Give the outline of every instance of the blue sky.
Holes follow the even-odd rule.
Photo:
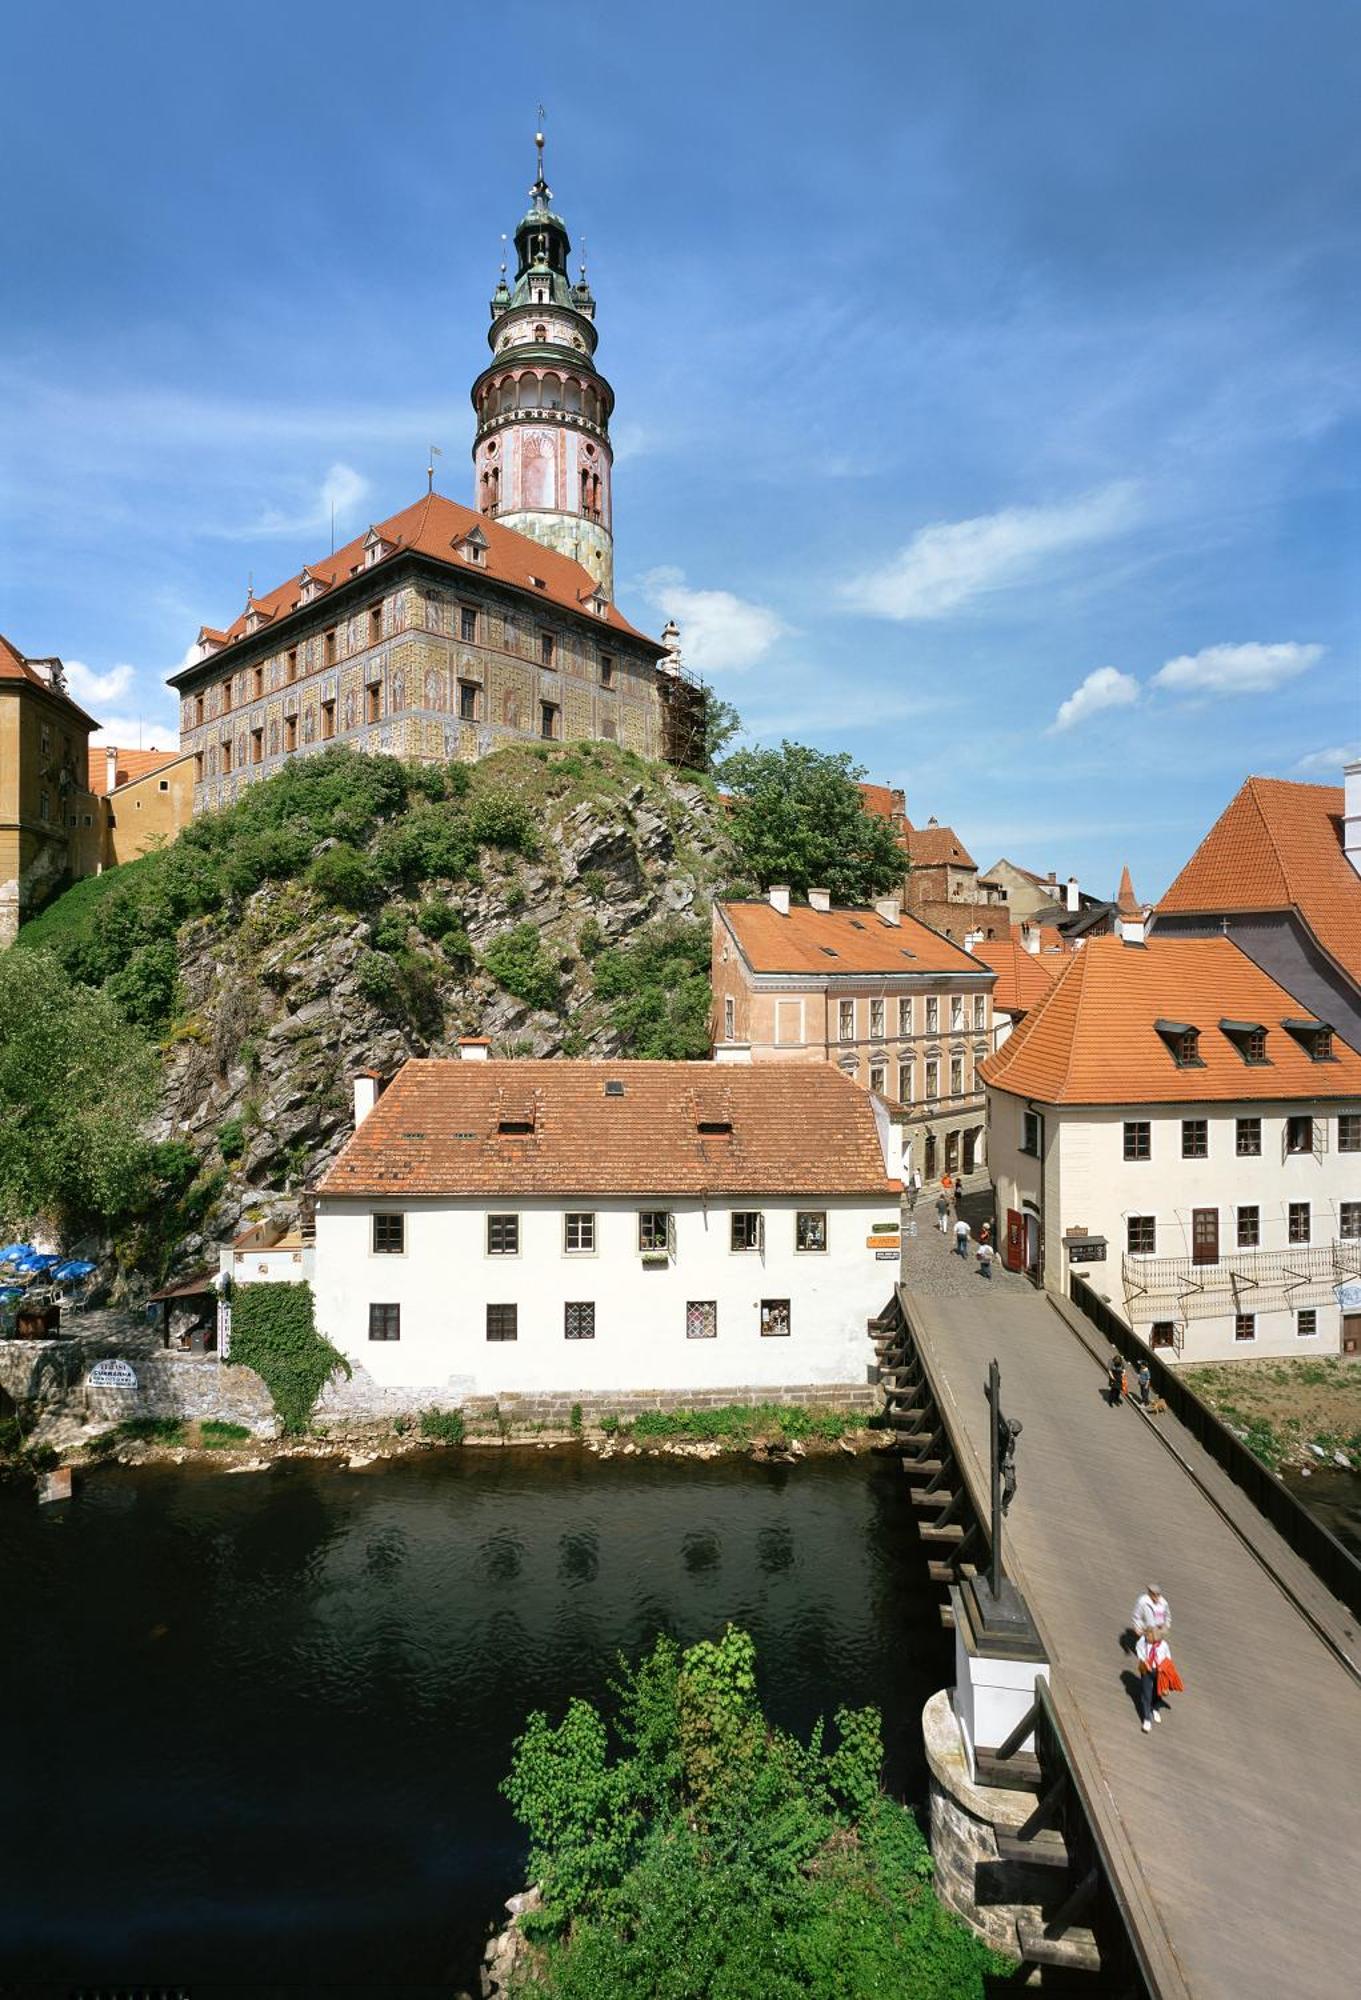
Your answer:
[[[6,312],[0,325],[1,628],[28,653],[59,652],[120,740],[175,741],[164,681],[198,632],[328,548],[331,500],[347,536],[423,491],[428,442],[441,444],[440,489],[471,498],[469,385],[480,366],[501,238],[525,207],[537,101],[547,104],[549,179],[575,238],[588,238],[604,368],[617,389],[615,523],[620,604],[653,632],[674,611],[692,662],[742,711],[752,737],[851,750],[875,779],[905,785],[911,816],[952,821],[982,865],[1002,854],[1108,892],[1127,858],[1141,894],[1158,894],[1247,771],[1329,778],[1361,741],[1358,520],[1361,16],[1349,0],[1107,7],[1067,0],[646,6],[262,4],[23,8],[8,0]]]

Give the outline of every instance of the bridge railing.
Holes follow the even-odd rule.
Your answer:
[[[1327,1588],[1356,1615],[1361,1617],[1361,1562],[1261,1463],[1242,1440],[1214,1414],[1177,1371],[1164,1363],[1157,1352],[1145,1346],[1121,1317],[1078,1275],[1070,1272],[1070,1296],[1074,1304],[1128,1360],[1147,1364],[1154,1390],[1228,1476],[1239,1487]]]

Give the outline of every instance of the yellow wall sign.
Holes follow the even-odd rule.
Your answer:
[[[866,1241],[867,1247],[875,1250],[886,1249],[898,1250],[899,1246],[899,1238],[897,1234],[874,1234],[867,1237]]]

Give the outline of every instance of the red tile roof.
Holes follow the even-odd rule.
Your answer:
[[[435,559],[462,573],[471,567],[457,549],[475,527],[486,540],[485,558],[473,571],[595,620],[587,605],[599,587],[586,567],[484,515],[434,492],[375,526],[388,551],[371,572],[365,565],[367,530],[333,555],[308,563],[305,573],[334,586],[361,574],[376,574],[394,556],[415,551]],[[247,636],[247,615],[252,608],[270,622],[299,608],[303,571],[272,590],[259,595],[224,631],[228,646]],[[632,626],[611,603],[599,624],[639,640],[661,655],[665,649]],[[176,687],[202,670],[204,660],[169,679]],[[309,609],[325,602],[325,591],[311,600]],[[203,628],[207,637],[217,636],[211,628]]]
[[[947,826],[930,825],[908,828],[905,843],[913,867],[939,866],[949,864],[967,868],[976,868],[976,864],[952,828]]]
[[[40,691],[52,700],[65,706],[89,728],[98,728],[98,724],[79,707],[69,695],[53,687],[28,656],[24,656],[4,636],[0,634],[0,680],[25,683]]]
[[[794,904],[784,917],[768,901],[717,905],[753,972],[811,974],[826,977],[932,972],[979,972],[979,964],[960,948],[906,913],[896,925],[886,923],[873,908],[820,911]]]
[[[973,956],[992,968],[999,975],[992,996],[994,1009],[1013,1014],[1027,1013],[1044,999],[1063,968],[1064,960],[1058,953],[1045,956],[1026,951],[1013,929],[1012,934],[1001,940],[982,940],[974,945]]]
[[[867,813],[890,821],[897,817],[905,817],[905,795],[901,789],[880,785],[860,783],[858,787],[863,808]]]
[[[1117,937],[1096,937],[1065,962],[1056,984],[980,1071],[987,1084],[1048,1103],[1104,1104],[1336,1098],[1361,1095],[1361,1056],[1334,1036],[1334,1061],[1315,1063],[1280,1022],[1305,1014],[1299,1003],[1225,938],[1156,938],[1146,946],[1128,945]],[[1218,1025],[1222,1018],[1264,1026],[1268,1064],[1250,1066]],[[1198,1027],[1201,1066],[1179,1068],[1155,1024],[1159,1020]]]
[[[1116,901],[1117,910],[1121,915],[1135,917],[1141,914],[1142,907],[1134,893],[1130,871],[1127,864],[1123,867]]]
[[[1361,880],[1343,850],[1344,789],[1337,787],[1250,776],[1221,815],[1157,906],[1158,913],[1226,914],[1297,909],[1325,951],[1356,981],[1361,982]]]
[[[885,1196],[900,1186],[887,1178],[871,1098],[830,1065],[646,1062],[413,1060],[406,1064],[336,1160],[319,1187],[321,1197],[439,1195],[667,1197],[730,1194]],[[503,1135],[498,1128],[503,1120],[533,1123],[528,1135]],[[731,1134],[700,1133],[699,1123],[731,1123]],[[622,1094],[606,1094],[609,1082],[622,1084]]]
[[[177,750],[159,751],[153,748],[148,750],[116,749],[116,785],[122,786],[175,762],[188,753]],[[95,745],[88,749],[88,789],[96,795],[105,795],[109,791],[107,759],[110,746]]]

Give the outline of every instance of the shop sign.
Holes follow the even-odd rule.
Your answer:
[[[899,1236],[895,1234],[870,1234],[866,1240],[867,1247],[877,1251],[892,1250],[896,1252],[899,1246]]]
[[[1089,1264],[1106,1261],[1106,1239],[1095,1238],[1093,1239],[1070,1239],[1067,1244],[1070,1264]]]
[[[98,1388],[136,1389],[138,1385],[136,1373],[126,1359],[108,1358],[94,1364],[87,1379],[88,1386]]]
[[[1347,1313],[1361,1311],[1361,1279],[1351,1279],[1338,1284],[1335,1289],[1335,1298],[1340,1309]]]

